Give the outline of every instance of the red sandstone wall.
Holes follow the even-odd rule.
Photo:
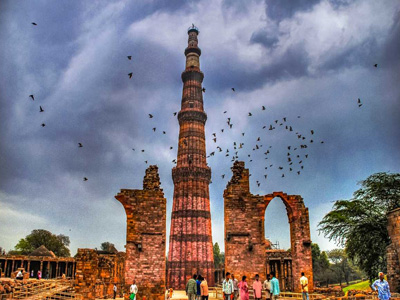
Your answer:
[[[157,166],[150,166],[146,171],[143,183],[143,190],[133,190],[123,189],[115,198],[122,203],[125,209],[127,217],[127,236],[125,270],[125,290],[128,291],[133,279],[135,279],[139,290],[138,295],[138,299],[142,299],[143,295],[148,300],[156,299],[160,300],[164,298],[166,265],[165,260],[166,224],[166,200],[160,185],[158,170]],[[130,296],[127,292],[126,299]]]
[[[388,232],[391,240],[391,244],[387,248],[387,276],[390,287],[392,292],[400,292],[400,250],[400,208],[397,209],[388,214]]]
[[[263,196],[256,196],[251,194],[249,188],[249,171],[244,166],[244,162],[235,162],[232,168],[233,175],[224,192],[225,246],[225,270],[234,273],[238,276],[246,275],[251,284],[257,272],[264,280],[269,259],[266,242],[264,236],[264,217],[266,208],[272,199],[276,197],[280,197],[286,206],[290,225],[291,239],[292,271],[292,281],[294,291],[299,292],[301,291],[299,280],[303,271],[309,280],[309,290],[313,291],[313,279],[311,251],[311,245],[308,210],[305,206],[302,198],[297,195],[288,195],[281,192],[277,192]]]

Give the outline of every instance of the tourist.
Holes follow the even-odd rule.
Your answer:
[[[231,276],[232,276],[233,285],[234,289],[234,293],[233,298],[235,300],[237,300],[239,295],[238,285],[238,281],[235,277],[233,273]]]
[[[137,287],[135,279],[132,281],[132,285],[130,287],[130,295],[129,299],[131,300],[135,300],[136,298],[136,296],[138,292],[138,287]]]
[[[257,273],[255,276],[255,281],[253,283],[253,288],[254,296],[255,300],[261,300],[262,296],[262,285],[260,279],[259,281],[259,276]]]
[[[243,276],[241,281],[238,286],[240,290],[240,300],[249,300],[249,294],[248,285],[246,281],[247,276]]]
[[[306,276],[305,278],[305,274],[303,271],[301,274],[300,283],[302,290],[302,299],[305,300],[309,300],[308,287],[308,280]]]
[[[201,292],[201,294],[202,300],[208,300],[208,284],[205,278],[202,278],[202,281],[200,286]]]
[[[230,273],[228,272],[226,272],[226,274],[225,278],[222,283],[222,289],[224,300],[231,300],[231,298],[233,295],[234,290],[233,286],[233,282],[231,278],[230,280]]]
[[[116,299],[117,292],[117,288],[116,284],[114,284],[113,289],[113,299]]]
[[[384,274],[383,272],[379,272],[379,279],[374,282],[371,287],[373,290],[378,292],[378,296],[379,300],[390,300],[391,298],[390,290],[388,282],[384,279]]]
[[[279,282],[277,278],[275,276],[275,272],[271,272],[271,274],[272,278],[270,282],[271,286],[271,291],[270,289],[271,296],[271,300],[275,300],[279,298],[280,290],[279,286]]]
[[[195,300],[197,293],[197,281],[196,283],[197,275],[195,274],[194,273],[193,278],[189,279],[189,280],[186,285],[186,293],[188,297],[188,300]]]
[[[21,270],[19,270],[16,276],[16,279],[19,280],[23,280],[23,274]]]
[[[172,298],[173,294],[173,288],[169,288],[169,289],[167,288],[166,290],[165,299],[168,300]]]
[[[196,298],[197,300],[201,300],[201,291],[200,287],[202,279],[202,276],[200,275],[198,275],[196,281],[197,289]]]
[[[30,277],[33,278],[34,276],[34,271],[32,269],[31,272]]]
[[[270,278],[270,274],[267,274],[266,279],[263,284],[263,288],[265,292],[266,290],[266,300],[270,300],[271,298],[271,292],[270,294],[271,287]]]
[[[37,273],[37,278],[40,280],[42,277],[42,272],[39,270]]]

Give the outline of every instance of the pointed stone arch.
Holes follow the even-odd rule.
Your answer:
[[[249,170],[245,168],[244,162],[235,162],[232,168],[233,175],[224,192],[225,250],[225,271],[236,273],[241,276],[246,275],[251,283],[256,273],[264,276],[269,270],[269,261],[275,253],[269,253],[266,246],[265,233],[265,212],[270,202],[277,197],[281,199],[286,207],[290,227],[291,257],[290,283],[281,283],[284,287],[297,292],[301,291],[299,280],[303,271],[308,278],[310,291],[312,291],[313,283],[312,279],[313,275],[312,269],[311,246],[308,209],[300,195],[288,195],[282,192],[274,192],[263,196],[251,194],[249,186]],[[284,258],[281,258],[281,268],[284,266]],[[285,270],[281,269],[281,273],[285,275]]]

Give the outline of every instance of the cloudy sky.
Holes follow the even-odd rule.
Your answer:
[[[251,171],[251,192],[260,195],[278,191],[301,195],[309,208],[312,240],[326,250],[336,246],[317,233],[317,224],[330,209],[334,200],[350,198],[358,182],[376,171],[400,172],[400,3],[396,0],[377,1],[373,0],[264,0],[84,1],[73,0],[43,1],[2,0],[0,4],[0,225],[0,246],[9,250],[33,229],[41,228],[70,236],[72,255],[80,247],[99,247],[102,241],[114,242],[119,250],[125,249],[126,217],[122,206],[114,197],[121,188],[141,189],[146,163],[158,165],[163,188],[168,202],[167,227],[168,232],[173,190],[171,170],[176,153],[179,126],[173,112],[179,111],[182,89],[180,75],[185,65],[184,50],[187,44],[187,28],[193,23],[200,28],[201,68],[204,74],[207,150],[208,154],[220,146],[224,150],[207,160],[214,174],[210,186],[213,241],[223,245],[223,191],[231,175],[231,157],[225,157],[226,148],[233,152],[233,141],[245,143],[238,156]],[[278,199],[272,201],[266,212],[266,236],[284,248],[289,248],[289,227],[283,203]],[[290,173],[287,158],[287,146],[300,147],[291,153],[294,163]],[[226,121],[230,116],[233,129],[228,129]],[[212,141],[213,132],[217,133],[217,144]],[[304,168],[298,176],[300,159]],[[285,125],[293,126],[293,132],[286,130]],[[298,139],[296,131],[307,139]],[[263,153],[269,149],[268,161]],[[272,123],[276,130],[267,130]],[[256,144],[263,147],[253,151]],[[306,142],[308,149],[300,149]],[[358,97],[363,105],[358,107]]]

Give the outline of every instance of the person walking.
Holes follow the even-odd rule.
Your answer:
[[[262,285],[260,279],[259,281],[259,276],[257,273],[255,276],[255,281],[253,283],[253,288],[254,296],[255,300],[261,300],[262,296]]]
[[[130,287],[130,295],[129,299],[131,300],[135,300],[136,298],[136,296],[138,292],[138,287],[137,287],[135,279],[133,279],[132,284]]]
[[[37,278],[40,280],[42,277],[42,272],[39,270],[37,273]]]
[[[384,274],[383,272],[379,272],[379,279],[374,282],[371,286],[371,287],[373,290],[378,292],[378,296],[379,300],[390,300],[391,298],[390,288],[388,283],[384,278]]]
[[[302,291],[302,300],[309,300],[308,287],[308,280],[306,276],[305,278],[305,274],[303,271],[301,274],[300,283]]]
[[[265,292],[266,290],[266,300],[270,300],[271,298],[271,292],[270,294],[271,287],[270,278],[270,274],[267,274],[266,279],[263,284],[263,288]]]
[[[197,290],[196,296],[196,300],[201,300],[201,291],[200,287],[202,279],[202,276],[200,275],[198,275],[196,280]]]
[[[208,284],[205,278],[202,278],[202,281],[200,286],[201,292],[201,294],[202,300],[208,300],[209,293],[208,290]]]
[[[116,299],[117,291],[117,286],[118,285],[114,284],[113,289],[113,299]]]
[[[232,278],[232,279],[234,291],[233,296],[233,300],[238,300],[239,294],[238,284],[238,280],[235,277],[233,273],[232,276],[231,274]]]
[[[16,276],[16,279],[19,280],[23,280],[23,275],[21,270],[19,270]]]
[[[234,289],[233,286],[233,282],[231,278],[230,277],[230,273],[228,272],[226,272],[226,274],[225,278],[222,283],[222,289],[224,300],[231,300],[231,296],[233,296]]]
[[[34,276],[34,271],[32,269],[31,272],[30,277],[33,278]]]
[[[196,299],[197,291],[197,281],[196,283],[197,275],[195,274],[194,273],[193,278],[189,279],[186,285],[186,293],[188,297],[188,300],[194,300]]]
[[[241,281],[238,286],[240,290],[240,300],[249,300],[249,293],[247,281],[246,282],[247,277],[245,276],[243,276]]]
[[[275,272],[271,272],[271,274],[272,278],[270,282],[271,284],[271,291],[270,289],[271,296],[271,300],[277,300],[279,297],[280,292],[279,283],[278,279],[275,276]]]

